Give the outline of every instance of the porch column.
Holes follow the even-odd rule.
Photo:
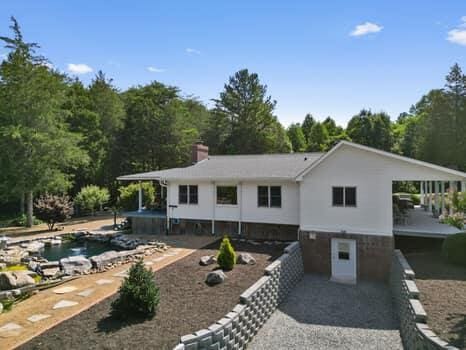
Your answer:
[[[424,181],[421,181],[420,184],[420,202],[421,206],[424,206],[425,205],[424,190]]]
[[[438,215],[439,211],[439,183],[440,182],[436,181],[434,183],[434,189],[435,193],[434,200],[436,215]]]
[[[449,181],[449,189],[450,199],[452,199],[454,190],[454,185],[453,181]],[[453,215],[453,205],[452,200],[450,200],[449,213],[450,216]]]
[[[165,190],[166,188],[166,223],[167,233],[170,233],[170,219],[171,221],[170,212],[170,207],[169,202],[170,198],[169,193],[169,185],[167,181],[166,185]]]
[[[428,184],[428,204],[429,212],[432,213],[432,181],[429,181]]]
[[[461,184],[461,191],[464,195],[466,192],[466,181],[462,181]]]
[[[441,181],[441,213],[439,214],[443,214],[443,213],[445,209],[445,185],[444,181]]]
[[[142,212],[142,195],[143,197],[142,190],[142,185],[141,181],[139,181],[138,198],[138,212]]]

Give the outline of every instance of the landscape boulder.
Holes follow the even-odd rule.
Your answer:
[[[206,283],[210,286],[216,285],[221,283],[225,280],[226,276],[223,271],[219,269],[220,270],[215,270],[211,272],[209,272],[206,278]]]
[[[72,256],[65,258],[60,259],[60,264],[62,268],[64,274],[68,275],[83,274],[87,273],[91,270],[92,266],[92,262],[83,256],[79,255],[80,256]]]
[[[60,265],[59,261],[50,261],[48,262],[40,263],[40,266],[42,270],[52,268],[58,268]]]
[[[91,262],[93,267],[99,270],[110,264],[117,262],[120,258],[120,255],[115,251],[108,251],[99,255],[93,256],[90,259]]]
[[[239,264],[243,264],[252,265],[256,264],[256,260],[255,259],[251,254],[247,253],[240,253],[237,257],[236,263]]]
[[[49,278],[51,279],[57,277],[59,274],[60,276],[60,268],[58,267],[49,267],[51,268],[46,268],[41,270],[42,276],[46,277],[44,278]]]
[[[0,290],[9,290],[13,289],[17,287],[16,280],[15,276],[10,272],[3,272],[1,273],[0,274]]]
[[[16,280],[16,288],[20,288],[28,286],[33,285],[35,284],[35,280],[29,275],[28,276],[28,271],[20,272],[22,271],[18,271],[13,274]]]
[[[202,256],[200,259],[200,265],[205,266],[207,266],[216,263],[217,260],[215,256],[211,255],[209,256]]]

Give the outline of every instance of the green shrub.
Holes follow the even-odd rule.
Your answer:
[[[462,229],[464,228],[464,215],[461,211],[452,215],[444,216],[442,215],[440,218],[440,222],[444,224],[449,224],[447,225],[453,226],[461,230]]]
[[[414,205],[420,205],[420,195],[418,194],[411,194],[411,200]]]
[[[27,218],[26,214],[21,214],[21,215],[11,220],[9,224],[7,225],[18,226],[26,226]],[[33,225],[38,225],[42,224],[42,221],[34,216],[33,217]]]
[[[443,243],[442,249],[442,253],[443,257],[447,259],[448,262],[461,265],[466,266],[466,233],[460,233],[451,235],[446,238]]]
[[[75,203],[82,209],[86,210],[91,211],[92,215],[94,215],[95,210],[101,209],[103,205],[108,202],[110,198],[109,191],[105,188],[101,188],[97,186],[93,185],[89,185],[82,188],[75,198]]]
[[[226,236],[225,236],[222,241],[220,246],[219,251],[217,258],[217,262],[221,269],[224,270],[232,270],[236,262],[236,255],[233,247],[230,242],[228,237]]]
[[[145,268],[142,261],[139,261],[131,267],[129,271],[129,276],[125,278],[119,289],[119,297],[111,304],[112,314],[115,318],[126,319],[136,316],[149,317],[154,315],[160,299],[159,290],[154,281],[154,277],[153,272]]]
[[[134,211],[138,209],[138,201],[139,183],[133,183],[126,186],[122,186],[118,188],[119,194],[119,205],[123,210],[128,211]],[[153,207],[155,200],[155,188],[151,182],[142,182],[141,184],[143,192],[143,203],[146,208]]]

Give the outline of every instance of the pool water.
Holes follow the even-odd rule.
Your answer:
[[[50,261],[56,261],[62,258],[73,256],[82,255],[88,257],[100,254],[110,250],[119,250],[109,244],[99,242],[87,241],[63,241],[60,245],[56,245],[46,246],[42,249],[40,254],[45,258]]]

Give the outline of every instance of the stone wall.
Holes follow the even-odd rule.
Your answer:
[[[295,242],[284,248],[284,254],[265,269],[264,274],[256,283],[245,291],[240,297],[240,302],[224,317],[206,329],[181,337],[179,345],[174,350],[196,350],[213,349],[217,350],[232,349],[244,349],[258,331],[303,276],[303,268],[301,252],[299,242]]]
[[[306,273],[317,273],[330,276],[332,272],[331,269],[331,240],[334,238],[351,239],[356,241],[356,250],[357,278],[365,280],[387,280],[389,275],[394,242],[392,236],[387,236],[363,234],[358,234],[330,232],[301,231],[299,234],[299,240],[302,245],[304,269]]]
[[[412,349],[433,350],[446,349],[450,350],[457,349],[439,338],[429,327],[426,323],[427,315],[419,299],[419,291],[415,283],[415,273],[411,268],[400,250],[395,250],[393,254],[392,265],[390,276],[390,286],[394,303],[398,312],[400,323],[400,332],[404,347],[409,350]]]

